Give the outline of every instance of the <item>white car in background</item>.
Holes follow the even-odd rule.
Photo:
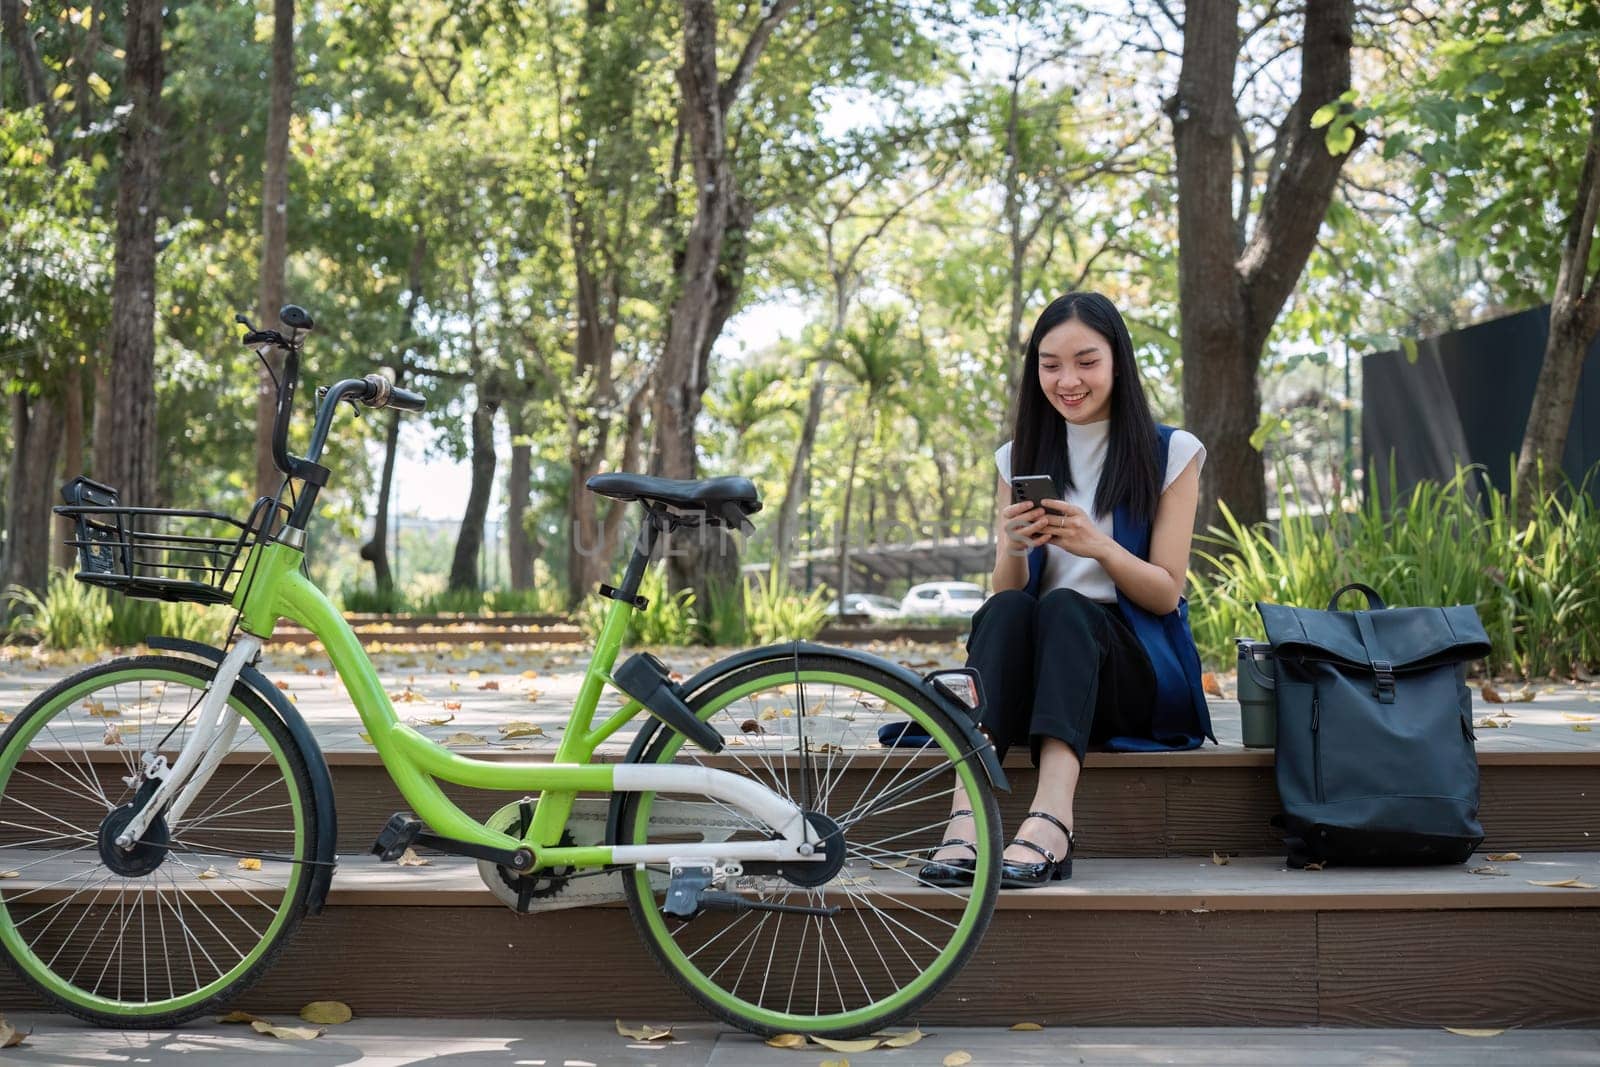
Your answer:
[[[865,615],[873,618],[896,619],[901,618],[900,602],[889,597],[873,594],[856,593],[847,595],[845,599],[845,614]],[[840,615],[840,602],[836,599],[825,608],[825,612],[830,616]]]
[[[985,598],[981,587],[972,583],[951,581],[919,584],[910,589],[900,603],[900,610],[905,615],[951,616],[969,618],[982,606]]]

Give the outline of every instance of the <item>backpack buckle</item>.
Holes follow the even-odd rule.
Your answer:
[[[1393,703],[1395,699],[1395,679],[1391,661],[1373,660],[1372,666],[1375,673],[1374,696],[1382,703]]]

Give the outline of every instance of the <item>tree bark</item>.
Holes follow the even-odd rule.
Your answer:
[[[46,126],[53,140],[57,141],[55,156],[59,163],[61,156],[61,146],[56,136],[60,120],[60,111],[50,89],[43,64],[39,57],[22,10],[21,0],[0,0],[0,31],[18,59],[19,75],[23,90],[23,97],[29,106],[40,106],[43,110]]]
[[[50,481],[47,489],[51,504],[56,502],[57,486],[84,472],[84,406],[81,364],[75,359],[67,365],[63,380],[63,412],[62,459],[59,478]],[[73,535],[74,521],[64,516],[57,516],[54,521],[55,533],[52,552],[54,565],[64,568],[74,568],[77,550],[65,542]]]
[[[695,210],[684,248],[658,372],[652,414],[656,449],[651,472],[667,478],[696,478],[696,422],[705,388],[708,354],[738,296],[739,268],[724,269],[724,246],[731,230],[744,227],[749,208],[741,203],[727,140],[727,116],[743,92],[773,32],[799,0],[775,0],[766,6],[726,80],[718,69],[719,27],[715,0],[682,0],[683,59],[677,74],[681,92],[680,123],[687,132],[696,190]],[[739,580],[738,544],[720,528],[704,526],[691,529],[682,553],[675,548],[668,561],[669,589],[695,588],[698,604],[709,608],[712,585],[728,588]],[[742,249],[733,258],[742,262]]]
[[[826,396],[826,362],[819,361],[814,370],[803,424],[793,463],[788,473],[783,501],[775,525],[773,549],[773,572],[787,579],[789,564],[798,541],[797,521],[799,505],[804,496],[803,481],[815,441]]]
[[[380,483],[372,536],[359,550],[360,558],[373,564],[375,586],[381,592],[394,588],[394,579],[388,555],[389,512],[392,499],[393,478],[397,460],[397,451],[401,414],[392,411],[385,435],[385,454]],[[416,310],[421,299],[423,270],[426,258],[427,239],[419,234],[413,244],[408,271],[408,296],[403,319],[403,326],[396,363],[396,384],[404,384],[406,377],[406,353],[412,346]]]
[[[113,444],[110,418],[112,409],[111,398],[110,360],[101,353],[95,359],[93,380],[90,473],[97,480],[108,483],[112,477],[112,452]]]
[[[507,406],[508,426],[512,441],[510,465],[508,475],[506,517],[509,574],[511,589],[526,590],[533,587],[533,555],[525,525],[530,496],[532,445],[526,438],[525,412],[522,403],[512,403]]]
[[[164,73],[161,41],[163,4],[158,0],[129,0],[126,16],[125,96],[127,109],[120,138],[121,161],[116,210],[115,275],[113,280],[109,395],[100,399],[109,405],[109,482],[119,490],[125,505],[156,504],[156,403],[154,384],[155,234],[159,208],[160,120],[159,105]]]
[[[274,0],[274,25],[271,80],[262,199],[262,256],[259,283],[258,312],[262,328],[274,328],[285,299],[285,278],[287,246],[288,155],[289,130],[294,82],[294,0]],[[271,439],[276,410],[276,393],[265,367],[259,368],[256,404],[256,496],[273,495],[283,479],[273,460]],[[267,353],[275,374],[281,370],[282,355],[275,352]]]
[[[1306,6],[1300,94],[1290,113],[1288,139],[1279,170],[1271,175],[1253,234],[1237,260],[1233,192],[1237,113],[1233,90],[1239,47],[1238,0],[1191,0],[1184,19],[1184,51],[1177,92],[1165,105],[1174,127],[1178,187],[1180,304],[1185,423],[1207,446],[1210,457],[1203,470],[1198,524],[1202,529],[1219,521],[1218,501],[1225,501],[1238,519],[1247,524],[1265,519],[1266,501],[1263,456],[1248,443],[1260,419],[1259,360],[1266,341],[1309,256],[1335,190],[1339,171],[1349,154],[1329,155],[1322,131],[1309,127],[1316,108],[1334,101],[1350,86],[1353,0],[1309,0]]]
[[[1517,472],[1519,519],[1528,520],[1542,503],[1541,488],[1560,471],[1587,351],[1600,331],[1600,272],[1585,286],[1585,275],[1600,214],[1600,98],[1593,107],[1588,141],[1574,205],[1564,239],[1552,305],[1547,343],[1519,456]]]
[[[857,436],[853,444],[847,475],[842,517],[839,529],[837,586],[837,598],[842,608],[845,598],[849,592],[850,580],[849,568],[850,562],[850,517],[857,467],[862,444],[861,436]]]
[[[61,400],[47,394],[30,400],[21,392],[12,394],[11,409],[15,447],[8,474],[7,520],[9,525],[3,587],[16,584],[43,596],[48,578],[51,520],[56,484],[51,475],[55,468],[61,441],[62,415]]]
[[[484,538],[484,528],[497,460],[494,444],[494,417],[499,405],[498,398],[487,394],[480,386],[478,402],[472,416],[471,439],[471,477],[468,502],[454,551],[447,587],[452,590],[478,590],[482,587],[477,573]]]

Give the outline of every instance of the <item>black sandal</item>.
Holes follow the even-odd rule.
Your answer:
[[[932,861],[922,867],[918,877],[926,884],[938,887],[958,887],[969,886],[973,883],[975,871],[976,847],[972,841],[956,838],[947,838],[934,847],[933,852],[952,845],[962,846],[972,851],[972,859],[961,858]],[[968,808],[950,812],[949,820],[965,816],[974,816],[974,812]]]
[[[1013,844],[1024,846],[1045,858],[1043,863],[1021,863],[1013,861],[1003,861],[1001,871],[1002,877],[1001,888],[1036,888],[1055,880],[1064,880],[1071,877],[1072,855],[1075,839],[1074,832],[1049,812],[1029,811],[1026,817],[1043,819],[1057,826],[1066,834],[1068,843],[1065,856],[1059,858],[1051,851],[1020,837],[1013,839]]]

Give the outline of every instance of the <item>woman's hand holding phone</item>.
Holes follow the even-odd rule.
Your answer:
[[[1024,555],[1034,547],[1048,539],[1045,528],[1049,513],[1039,505],[1027,500],[1005,506],[1001,511],[1002,524],[1009,552],[1015,555]]]

